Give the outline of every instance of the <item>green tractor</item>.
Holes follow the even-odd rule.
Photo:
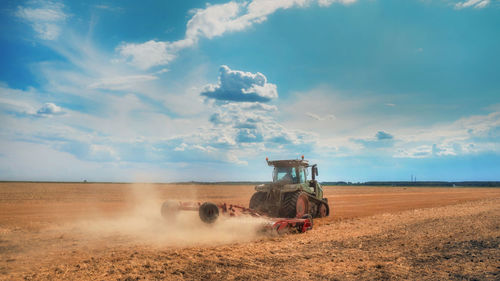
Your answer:
[[[309,165],[308,161],[302,156],[302,160],[280,160],[270,161],[266,158],[268,165],[274,167],[273,176],[273,182],[255,186],[256,193],[251,197],[249,205],[250,208],[272,217],[295,218],[300,218],[306,215],[310,215],[313,217],[325,217],[329,215],[329,207],[327,198],[323,198],[323,190],[320,184],[316,179],[318,175],[317,164]],[[309,171],[311,171],[311,181],[307,176]]]

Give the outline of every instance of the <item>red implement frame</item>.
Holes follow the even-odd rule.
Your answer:
[[[220,214],[233,217],[236,216],[245,215],[267,219],[270,222],[264,226],[263,230],[269,230],[277,232],[278,234],[295,231],[302,233],[312,229],[313,225],[312,216],[307,215],[302,218],[271,218],[253,209],[231,204],[222,203],[220,204],[214,204],[218,209]],[[171,211],[199,211],[201,206],[205,203],[195,202],[178,202],[178,206],[176,206],[176,210]]]

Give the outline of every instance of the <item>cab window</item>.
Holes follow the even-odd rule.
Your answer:
[[[299,176],[295,167],[275,167],[273,174],[273,181],[276,182],[280,181],[284,182],[293,183],[298,183],[299,179]]]
[[[299,182],[302,183],[306,182],[306,176],[305,169],[301,168],[299,170]]]

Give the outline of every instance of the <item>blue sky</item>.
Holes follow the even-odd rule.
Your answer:
[[[158,1],[2,1],[0,9],[0,180],[131,181],[151,181],[160,182],[196,180],[221,181],[270,179],[271,171],[264,159],[298,158],[302,155],[319,165],[321,181],[409,180],[412,174],[419,180],[500,180],[500,1],[476,0],[418,0],[412,1],[346,0]]]

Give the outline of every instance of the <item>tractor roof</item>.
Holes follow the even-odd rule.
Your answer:
[[[306,167],[309,166],[308,160],[276,160],[272,161],[267,161],[267,162],[269,166],[282,167],[291,167],[302,166]]]

